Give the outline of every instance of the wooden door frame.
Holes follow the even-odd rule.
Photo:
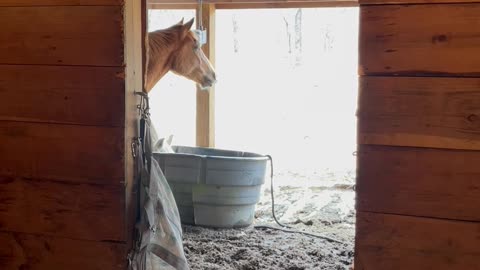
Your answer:
[[[138,126],[139,114],[137,106],[141,99],[134,92],[144,92],[146,56],[145,43],[147,24],[147,7],[146,0],[125,0],[124,17],[124,55],[125,69],[124,73],[125,79],[125,148],[124,152],[125,168],[125,197],[126,195],[125,205],[126,217],[127,253],[134,247],[135,239],[135,224],[137,220],[138,204],[138,184],[135,178],[135,164],[133,154],[133,148],[138,136]]]

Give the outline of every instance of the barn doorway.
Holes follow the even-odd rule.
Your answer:
[[[348,269],[352,262],[355,231],[354,189],[356,165],[356,128],[358,45],[358,7],[231,9],[216,9],[215,45],[217,82],[215,93],[215,148],[248,151],[273,155],[274,163],[274,189],[276,214],[280,221],[299,231],[326,236],[340,242],[334,242],[306,235],[266,229],[217,230],[188,226],[184,227],[185,238],[184,243],[186,255],[193,269]],[[155,88],[151,95],[152,118],[162,138],[174,133],[174,144],[195,146],[196,99],[194,83],[169,73]],[[164,9],[149,10],[149,30],[165,28],[183,18],[188,19],[195,16],[195,9]],[[263,186],[261,202],[257,205],[255,224],[275,225],[271,212],[271,190],[268,182]]]

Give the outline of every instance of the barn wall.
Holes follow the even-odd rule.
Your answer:
[[[0,241],[0,269],[125,269],[128,235],[127,230],[125,196],[126,179],[125,162],[132,162],[126,154],[128,138],[125,123],[126,102],[124,52],[124,5],[122,0],[2,0],[0,4]]]
[[[360,29],[360,88],[358,118],[358,140],[359,144],[357,194],[356,270],[414,269],[480,269],[480,149],[480,3],[425,3],[433,1],[414,1],[421,4],[410,4],[397,1],[393,4],[380,0],[365,0],[361,2]]]

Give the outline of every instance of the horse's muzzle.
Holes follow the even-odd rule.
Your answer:
[[[216,77],[214,73],[212,77],[208,76],[204,76],[202,82],[200,86],[201,86],[202,90],[205,90],[213,86],[216,82]]]

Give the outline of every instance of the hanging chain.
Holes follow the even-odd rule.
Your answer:
[[[137,95],[141,96],[140,104],[137,105],[137,109],[139,110],[139,116],[140,114],[142,118],[146,118],[151,115],[150,114],[149,110],[150,110],[148,94],[144,92],[135,92],[135,95]]]
[[[198,0],[199,5],[198,9],[199,9],[198,15],[199,15],[197,19],[199,20],[198,24],[199,26],[199,30],[204,30],[203,25],[203,0]]]
[[[200,46],[202,46],[207,43],[207,33],[204,27],[203,22],[203,0],[198,0],[197,16],[196,21],[197,19],[197,29],[194,31],[197,35],[199,39]]]
[[[150,114],[149,110],[150,110],[148,94],[143,92],[139,92],[137,91],[133,94],[141,96],[140,102],[137,106],[138,112],[141,117],[141,119],[145,120],[149,118]],[[141,148],[141,146],[144,140],[142,134],[138,134],[141,136],[132,138],[131,149],[133,158],[137,157],[138,154]]]

